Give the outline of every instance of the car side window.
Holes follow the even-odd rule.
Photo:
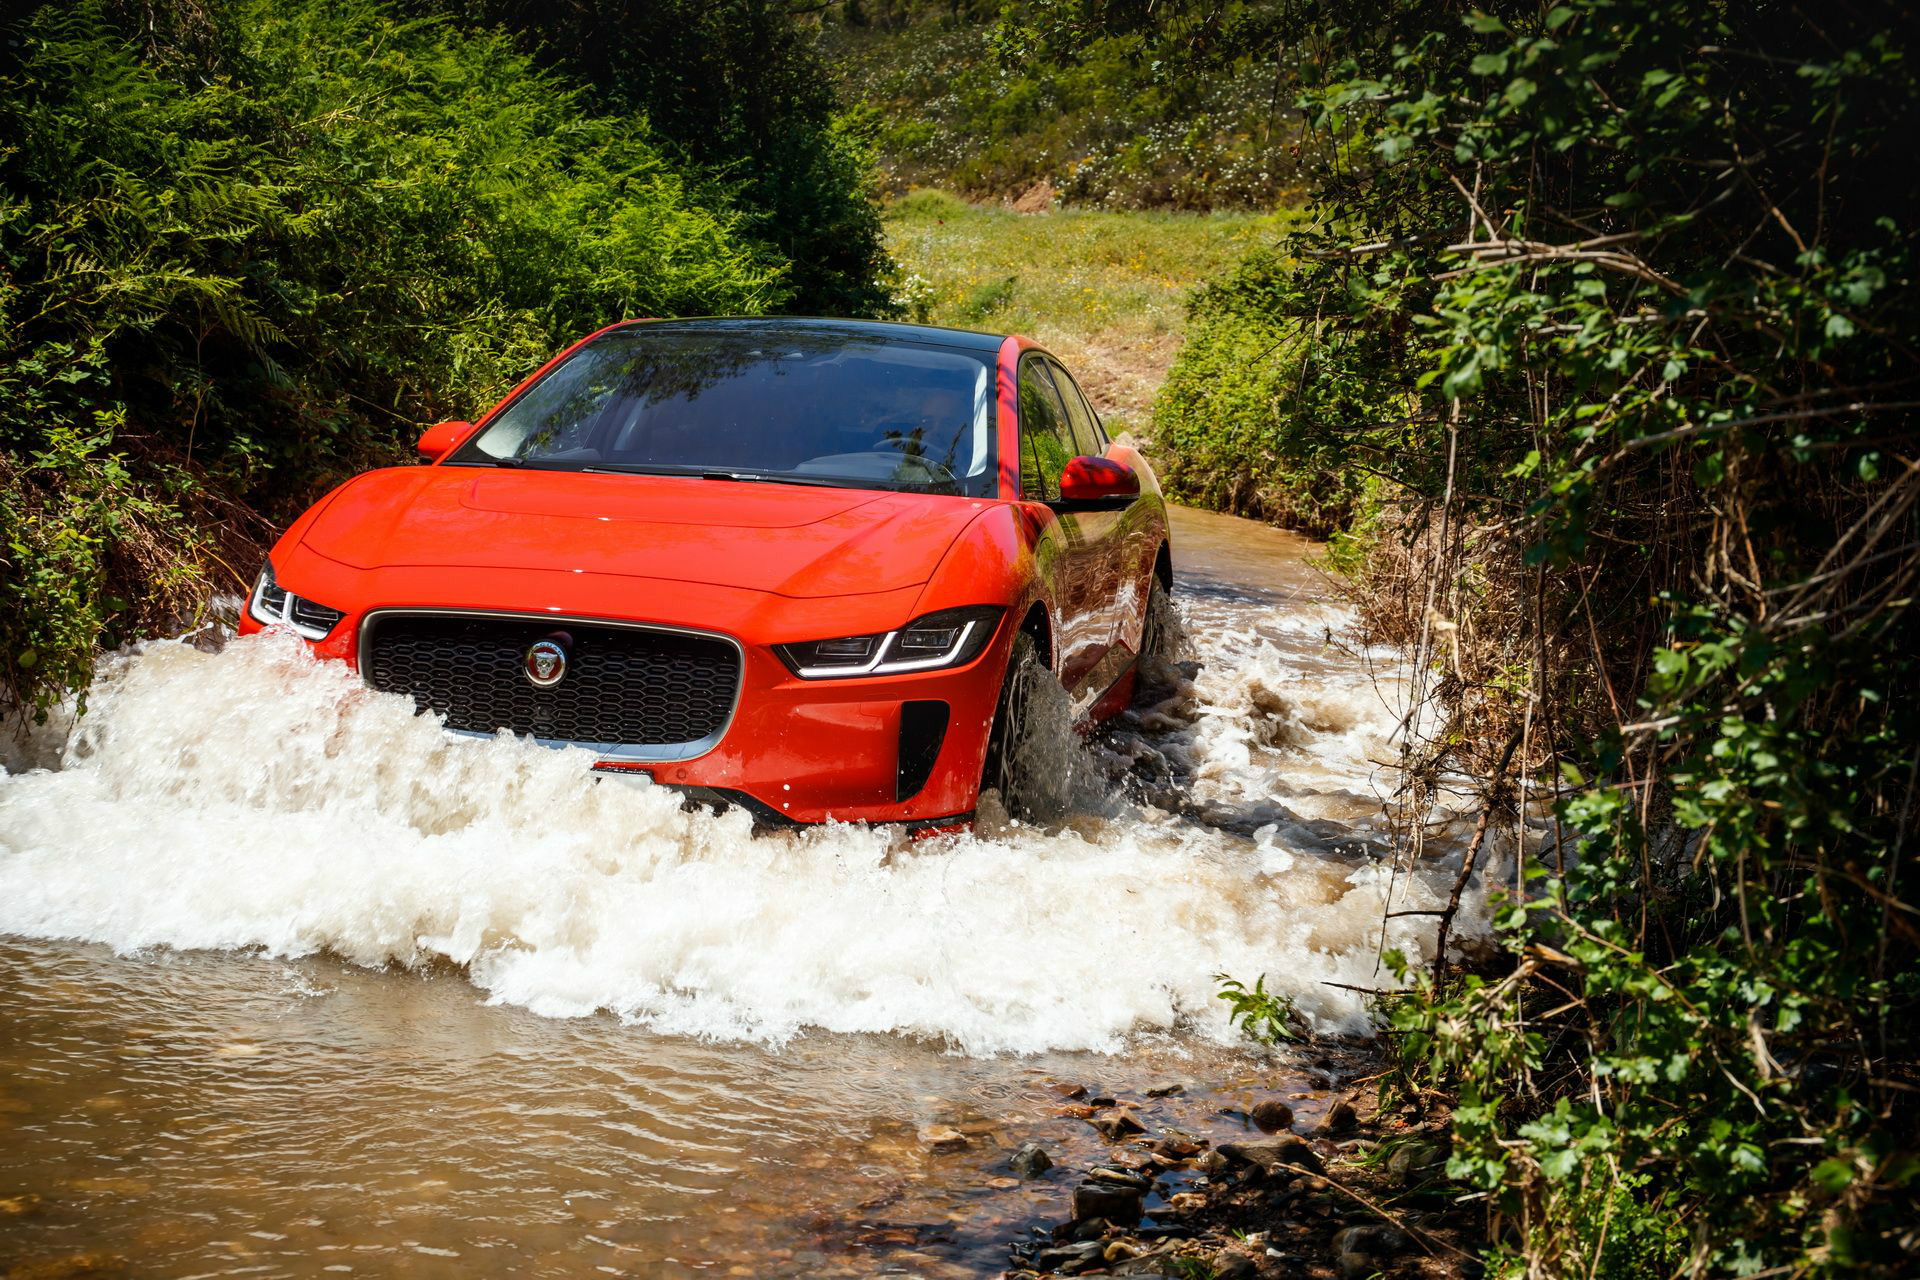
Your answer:
[[[1058,362],[1050,362],[1050,369],[1055,384],[1065,405],[1077,454],[1100,456],[1105,454],[1107,442],[1089,403],[1072,378]]]
[[[1075,453],[1075,444],[1060,396],[1042,360],[1029,357],[1021,366],[1019,381],[1019,411],[1022,458],[1022,495],[1028,499],[1049,500],[1058,499],[1060,478],[1067,462]]]

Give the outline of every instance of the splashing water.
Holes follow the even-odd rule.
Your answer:
[[[1364,752],[1380,728],[1367,687],[1305,682],[1255,629],[1202,640],[1199,673],[1171,698],[1103,754],[1152,753],[1189,786],[1200,823],[1127,798],[1096,761],[1074,767],[1082,813],[1054,832],[1001,823],[978,837],[909,842],[864,826],[751,836],[745,815],[685,811],[666,789],[596,781],[585,753],[448,738],[402,698],[366,690],[340,665],[315,663],[292,638],[259,637],[210,655],[181,644],[153,643],[108,670],[59,770],[9,778],[0,791],[0,932],[99,941],[118,949],[258,947],[286,957],[326,950],[361,964],[455,962],[492,998],[560,1017],[605,1009],[660,1031],[782,1040],[804,1029],[918,1033],[976,1052],[1116,1048],[1135,1030],[1226,1032],[1211,974],[1272,972],[1323,1032],[1364,1029],[1354,997],[1323,983],[1374,984],[1387,876],[1366,854]],[[1271,775],[1273,753],[1311,753],[1321,774],[1352,786],[1302,795]],[[1385,942],[1418,951],[1422,928],[1392,928]],[[1406,903],[1433,906],[1434,883],[1405,883]]]
[[[276,992],[363,988],[339,974],[400,967],[369,978],[388,994],[453,967],[491,1005],[614,1027],[655,1045],[720,1045],[733,1071],[772,1071],[757,1045],[779,1048],[789,1072],[811,1052],[918,1064],[914,1042],[971,1056],[1131,1050],[1139,1062],[1218,1052],[1235,1040],[1212,975],[1265,976],[1324,1034],[1367,1031],[1359,989],[1382,985],[1381,948],[1430,948],[1431,919],[1386,914],[1444,905],[1457,861],[1395,871],[1382,818],[1397,687],[1327,641],[1346,622],[1288,540],[1280,550],[1248,550],[1274,532],[1184,512],[1175,531],[1182,646],[1135,710],[1087,742],[1065,733],[1050,745],[1073,788],[1068,813],[1045,828],[984,815],[974,835],[917,841],[854,825],[753,836],[746,815],[687,811],[669,790],[592,777],[587,755],[515,741],[452,739],[403,699],[370,691],[339,665],[316,663],[289,637],[234,641],[218,652],[158,642],[111,662],[91,692],[87,716],[14,748],[0,782],[0,934],[35,942],[0,943],[0,1020],[48,1012],[3,994],[10,984],[38,991],[71,964],[127,982],[171,954],[212,951],[252,984],[266,965],[297,963]],[[897,1047],[837,1050],[830,1033],[885,1033]],[[1455,929],[1461,938],[1485,932],[1477,889]],[[102,945],[126,959],[89,960],[46,940]],[[595,1031],[601,1057],[638,1052]],[[191,1018],[169,1004],[142,1016]]]

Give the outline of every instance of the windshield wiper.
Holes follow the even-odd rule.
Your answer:
[[[671,476],[740,483],[759,483],[853,489],[888,489],[892,487],[857,477],[836,477],[803,475],[794,473],[733,470],[718,468],[585,465],[570,469],[590,474]]]
[[[585,465],[576,469],[586,473],[616,475],[651,475],[738,482],[759,482],[816,485],[831,485],[833,481],[807,477],[789,477],[778,473],[763,473],[711,468],[636,465],[627,466],[613,465]]]
[[[718,470],[701,470],[697,474],[704,479],[751,483],[763,483],[842,488],[857,487],[868,487],[857,481],[783,473]]]

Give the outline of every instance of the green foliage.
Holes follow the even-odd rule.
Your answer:
[[[527,52],[593,87],[595,106],[644,116],[656,141],[682,171],[701,174],[724,189],[726,203],[740,214],[735,234],[765,247],[771,258],[787,263],[779,309],[802,313],[863,316],[888,314],[889,298],[882,282],[890,267],[872,185],[871,125],[862,115],[841,116],[827,69],[812,35],[780,0],[598,0],[562,5],[545,0],[411,0],[417,10],[461,13],[477,21],[498,22],[520,35]]]
[[[1182,1280],[1216,1280],[1218,1273],[1208,1259],[1191,1255],[1178,1255],[1168,1260],[1168,1264],[1171,1268],[1170,1274],[1178,1277]]]
[[[1221,988],[1216,997],[1229,1005],[1229,1022],[1238,1026],[1247,1038],[1259,1044],[1270,1046],[1302,1040],[1305,1035],[1305,1023],[1290,996],[1265,990],[1263,974],[1258,978],[1252,990],[1223,972],[1213,976]]]
[[[1398,609],[1441,721],[1408,747],[1416,786],[1449,772],[1482,775],[1494,830],[1513,829],[1511,760],[1554,805],[1562,846],[1531,850],[1526,892],[1496,912],[1511,964],[1490,976],[1412,982],[1388,1016],[1405,1081],[1454,1095],[1452,1177],[1489,1198],[1505,1258],[1528,1275],[1911,1275],[1920,991],[1912,868],[1920,679],[1908,616],[1920,569],[1920,424],[1916,422],[1920,176],[1908,153],[1920,92],[1894,4],[1805,11],[1645,0],[1485,7],[1401,1],[1302,6],[1298,31],[1312,35],[1301,103],[1326,157],[1303,227],[1196,302],[1196,347],[1162,410],[1170,434],[1192,441],[1215,404],[1239,415],[1265,404],[1252,474],[1372,475],[1386,486],[1360,565],[1374,613]],[[1517,749],[1501,761],[1476,746],[1513,733]]]
[[[1390,411],[1392,399],[1372,380],[1351,377],[1309,378],[1311,365],[1325,360],[1344,375],[1349,364],[1328,354],[1345,340],[1335,327],[1304,331],[1274,309],[1277,297],[1288,286],[1292,265],[1269,248],[1251,251],[1235,271],[1196,290],[1191,300],[1188,336],[1153,407],[1153,432],[1169,493],[1199,505],[1269,520],[1325,536],[1353,523],[1368,491],[1369,477],[1348,465],[1347,457],[1297,402],[1306,391],[1338,401],[1329,411]]]
[[[1049,0],[1010,0],[954,11],[948,4],[904,4],[886,21],[874,21],[864,6],[828,28],[826,42],[850,97],[871,104],[878,118],[877,144],[897,185],[943,185],[981,196],[1016,196],[1045,179],[1070,203],[1115,208],[1201,209],[1268,206],[1297,185],[1298,133],[1285,111],[1286,53],[1275,37],[1280,3],[1219,4],[1211,20],[1166,33],[1150,22],[1115,23],[1105,7]],[[1167,42],[1189,50],[1198,38],[1205,58],[1169,59]]]
[[[956,317],[960,323],[968,325],[982,325],[990,322],[991,318],[1006,309],[1013,301],[1019,282],[1019,276],[1009,276],[988,281],[971,288],[956,309]]]
[[[885,209],[892,251],[904,266],[894,290],[904,313],[943,325],[976,326],[1028,335],[1064,359],[1113,432],[1142,430],[1148,407],[1179,342],[1191,282],[1230,265],[1248,245],[1280,223],[1280,218],[1233,212],[1203,214],[1062,207],[1040,217],[969,203],[940,190],[918,189],[890,201]],[[1018,281],[1010,292],[1002,287],[1010,275]]]
[[[423,422],[476,412],[566,341],[627,315],[765,311],[789,300],[791,265],[749,235],[712,182],[683,178],[639,119],[590,114],[569,84],[537,69],[504,35],[400,16],[372,0],[226,0],[209,5],[143,7],[135,19],[104,3],[42,6],[10,29],[0,77],[0,555],[0,686],[37,705],[85,682],[95,645],[167,626],[215,584],[242,589],[269,528],[331,483],[370,464],[400,459]]]

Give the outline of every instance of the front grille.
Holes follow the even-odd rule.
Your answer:
[[[418,706],[444,714],[449,728],[477,732],[504,729],[541,738],[604,745],[682,747],[719,735],[731,715],[740,680],[740,653],[732,643],[713,637],[571,621],[482,616],[393,613],[372,616],[362,648],[362,675],[376,690],[412,694]],[[566,674],[550,688],[537,687],[527,676],[527,651],[541,640],[555,640],[566,652]]]

